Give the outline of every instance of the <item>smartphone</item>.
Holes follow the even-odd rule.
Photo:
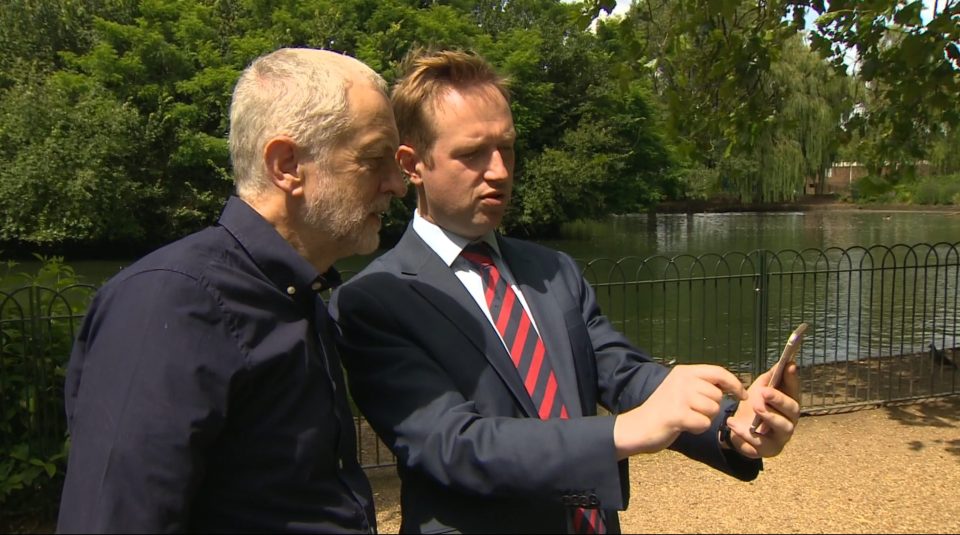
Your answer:
[[[783,373],[790,362],[794,361],[796,356],[800,349],[803,342],[803,336],[808,326],[808,323],[801,323],[797,327],[791,334],[787,341],[779,359],[775,365],[772,372],[769,377],[768,386],[779,388],[782,381]],[[751,427],[751,431],[760,434],[764,432],[759,427],[763,420],[758,416],[756,416]]]

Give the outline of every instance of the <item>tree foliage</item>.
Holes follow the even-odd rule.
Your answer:
[[[675,189],[669,170],[672,162],[656,127],[657,119],[652,113],[649,94],[641,82],[634,82],[622,90],[609,84],[593,88],[599,95],[584,105],[584,111],[577,125],[563,133],[559,144],[547,147],[528,164],[524,181],[519,186],[521,202],[517,204],[518,222],[538,230],[571,219],[596,219],[612,213],[635,213],[643,210],[653,203],[673,194]]]
[[[790,4],[741,0],[680,2],[672,0],[642,0],[635,3],[625,18],[603,27],[601,35],[616,45],[623,65],[633,66],[628,76],[647,76],[667,109],[667,132],[683,168],[678,174],[685,177],[687,192],[692,195],[727,193],[746,201],[790,201],[803,191],[807,178],[820,176],[829,164],[838,138],[842,110],[849,106],[844,83],[836,81],[825,64],[812,55],[797,34],[800,24],[795,16],[787,16]]]
[[[786,0],[637,0],[626,17],[597,21],[616,1],[500,0],[11,0],[0,4],[0,196],[0,241],[26,246],[134,244],[141,251],[213,222],[232,187],[226,140],[228,107],[232,88],[242,69],[255,57],[285,45],[327,48],[356,56],[393,82],[401,59],[415,46],[471,48],[485,55],[510,78],[515,121],[519,132],[516,197],[504,229],[516,233],[546,233],[568,220],[640,210],[663,198],[723,195],[766,201],[790,200],[819,178],[845,142],[856,142],[855,155],[878,165],[929,160],[945,173],[956,172],[958,39],[958,1],[946,0],[929,20],[920,19],[919,2]],[[402,229],[412,209],[411,196],[393,206],[384,227],[391,233]],[[860,66],[853,74],[840,67],[846,50],[856,49]],[[820,14],[816,25],[798,38],[811,12]]]
[[[0,104],[0,211],[0,239],[24,241],[39,244],[104,240],[121,242],[143,239],[145,232],[139,217],[139,204],[131,200],[150,198],[152,187],[137,180],[141,176],[138,155],[143,151],[143,130],[137,110],[120,102],[102,87],[77,84],[75,78],[62,73],[51,76],[41,83],[21,82],[9,90]]]
[[[885,166],[911,167],[914,162],[927,157],[934,142],[960,127],[960,0],[943,0],[933,3],[937,10],[925,22],[923,15],[924,2],[920,0],[897,1],[813,0],[808,3],[819,15],[811,37],[812,47],[830,60],[838,70],[845,70],[848,51],[856,52],[856,75],[864,84],[867,95],[860,113],[854,117],[851,127],[856,128],[864,142],[861,152],[877,173]]]

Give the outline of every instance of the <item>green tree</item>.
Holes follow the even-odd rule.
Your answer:
[[[582,7],[550,0],[522,0],[508,2],[485,2],[473,13],[477,24],[489,33],[490,43],[478,39],[476,48],[511,79],[512,109],[518,134],[515,197],[504,226],[511,233],[545,235],[557,230],[563,221],[635,211],[655,200],[660,175],[648,171],[667,167],[665,156],[647,160],[637,155],[666,154],[660,138],[649,133],[660,124],[639,87],[612,83],[614,58],[591,31],[587,31]]]
[[[778,60],[771,64],[770,70],[764,81],[764,91],[774,103],[774,111],[765,122],[760,125],[758,138],[747,154],[758,163],[756,181],[762,185],[761,201],[791,200],[804,191],[805,184],[810,183],[822,191],[826,168],[831,167],[843,136],[842,128],[848,118],[853,95],[849,78],[834,71],[805,45],[799,34],[785,41]]]
[[[109,90],[119,101],[134,105],[144,119],[144,134],[148,148],[141,156],[148,178],[154,182],[160,197],[153,214],[143,214],[158,234],[153,241],[191,231],[214,219],[231,187],[228,171],[228,152],[225,136],[227,128],[227,110],[233,85],[239,74],[239,67],[226,63],[231,57],[219,31],[223,21],[218,10],[206,3],[187,0],[142,0],[130,22],[96,18],[94,24],[96,40],[90,51],[81,55],[64,53],[69,67]],[[249,58],[237,58],[241,63]]]
[[[46,73],[63,67],[61,52],[79,53],[88,49],[95,39],[92,23],[95,16],[107,16],[120,20],[129,17],[132,2],[120,0],[7,0],[0,3],[0,48],[0,88],[9,87],[13,82],[24,80],[23,76],[38,71]]]
[[[648,0],[635,3],[625,18],[600,25],[600,34],[621,57],[621,77],[643,76],[649,79],[667,111],[667,131],[670,145],[684,170],[678,173],[685,180],[686,194],[696,196],[729,193],[745,201],[775,202],[792,199],[803,191],[807,177],[821,176],[839,141],[841,118],[849,107],[842,81],[813,56],[797,35],[803,19],[787,3],[759,4],[748,0],[679,2],[674,0]]]
[[[960,127],[949,127],[945,125],[936,133],[934,140],[928,153],[928,158],[932,167],[933,172],[944,175],[949,174],[955,174],[960,172],[960,133]]]
[[[768,116],[771,111],[759,89],[770,60],[770,49],[758,45],[751,37],[769,24],[772,17],[762,12],[751,12],[744,2],[709,3],[696,1],[693,8],[681,2],[665,0],[651,0],[636,3],[623,20],[604,24],[603,35],[613,35],[620,41],[618,48],[624,64],[632,67],[630,75],[648,77],[668,110],[667,128],[679,159],[686,167],[720,168],[723,162],[752,145],[758,132],[750,128],[758,118]],[[735,182],[753,182],[751,173],[741,173]]]
[[[0,230],[1,240],[43,245],[71,242],[129,242],[143,239],[146,233],[141,213],[155,193],[150,183],[137,180],[142,174],[138,159],[143,150],[144,131],[137,110],[118,101],[102,87],[77,83],[77,76],[54,74],[44,81],[19,83],[5,93],[0,101]]]
[[[960,38],[960,0],[943,0],[935,3],[936,12],[926,21],[922,18],[923,1],[881,0],[863,2],[852,0],[813,0],[808,3],[819,15],[812,36],[813,47],[830,60],[838,70],[845,70],[848,51],[856,52],[857,75],[865,84],[867,96],[850,126],[860,133],[860,154],[878,176],[885,166],[894,168],[892,179],[902,173],[909,176],[916,161],[925,157],[942,134],[960,126]]]
[[[651,110],[649,94],[638,81],[623,90],[609,85],[592,88],[602,94],[588,102],[577,126],[566,131],[557,145],[547,148],[528,164],[524,180],[518,185],[520,198],[518,223],[530,231],[541,234],[554,230],[563,222],[576,219],[599,219],[611,214],[635,213],[644,210],[657,201],[675,194],[669,171],[671,162],[657,128],[658,121]]]

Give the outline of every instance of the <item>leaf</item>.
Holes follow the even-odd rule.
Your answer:
[[[922,22],[920,15],[924,4],[919,0],[915,0],[896,12],[894,16],[894,22],[899,25],[904,26],[921,26]]]
[[[827,26],[833,23],[838,19],[844,16],[842,13],[836,12],[828,12],[822,14],[816,18],[814,22],[818,27],[822,27]]]
[[[877,60],[872,58],[865,58],[862,62],[859,74],[864,80],[869,81],[873,80],[876,72],[879,65]]]
[[[617,0],[598,0],[599,7],[609,14],[615,9],[617,4]]]
[[[21,443],[14,446],[9,453],[10,457],[20,461],[26,462],[29,458],[29,445],[26,443]]]

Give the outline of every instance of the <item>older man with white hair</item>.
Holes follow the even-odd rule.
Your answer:
[[[238,195],[229,199],[217,224],[151,253],[110,280],[94,298],[73,348],[65,387],[68,422],[72,443],[57,526],[60,532],[270,531],[376,532],[371,488],[356,458],[354,428],[329,317],[320,292],[340,281],[332,263],[348,255],[372,252],[377,247],[380,216],[392,198],[405,192],[394,158],[399,138],[382,77],[355,59],[328,51],[284,48],[254,61],[239,78],[231,105],[230,149]]]

